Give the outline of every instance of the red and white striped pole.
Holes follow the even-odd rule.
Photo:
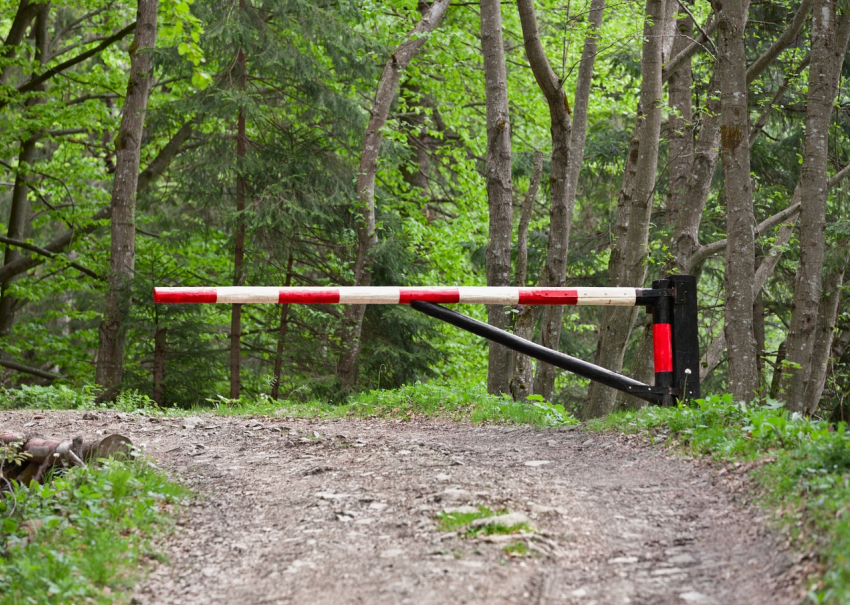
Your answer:
[[[651,401],[673,404],[674,394],[685,399],[699,397],[700,389],[698,375],[699,350],[697,318],[696,281],[693,276],[676,275],[653,282],[653,289],[592,287],[559,288],[469,287],[164,287],[154,289],[154,302],[170,304],[199,303],[243,304],[258,303],[306,304],[414,304],[415,309],[509,347],[585,377]],[[438,306],[444,304],[458,303],[504,305],[571,305],[648,306],[653,312],[653,348],[656,386],[651,387],[605,369],[538,346],[510,334]]]
[[[447,304],[458,303],[505,305],[598,305],[631,306],[645,304],[653,291],[644,289],[595,287],[561,288],[471,287],[215,287],[175,288],[162,287],[154,289],[154,303],[224,303],[228,304],[271,303],[304,304],[406,304],[415,301]]]

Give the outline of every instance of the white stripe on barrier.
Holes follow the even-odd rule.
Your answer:
[[[514,287],[459,287],[459,302],[473,304],[494,304],[513,305],[518,304],[519,298],[519,289]]]
[[[585,288],[576,288],[577,300],[577,305],[629,306],[634,306],[636,301],[636,292],[634,288],[618,288],[589,287]]]
[[[215,289],[217,296],[216,303],[278,303],[280,288],[274,287],[220,287]]]
[[[400,288],[396,287],[341,287],[339,290],[339,302],[342,304],[399,304],[400,298]]]

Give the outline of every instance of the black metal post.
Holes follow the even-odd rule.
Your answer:
[[[657,403],[670,400],[673,394],[671,389],[654,387],[643,383],[601,367],[547,348],[488,325],[436,304],[418,301],[409,303],[413,309],[514,350],[596,382],[633,395],[644,400]]]
[[[672,309],[673,385],[680,400],[696,399],[701,397],[700,389],[699,368],[700,359],[698,325],[697,284],[695,275],[673,275],[668,277],[669,285],[676,291]]]
[[[655,386],[667,389],[671,393],[662,399],[662,405],[672,405],[676,402],[672,392],[674,385],[674,361],[672,343],[672,331],[673,297],[670,295],[657,298],[652,306],[653,326],[653,346],[655,381]],[[667,289],[670,285],[667,279],[653,281],[653,288],[660,289]]]

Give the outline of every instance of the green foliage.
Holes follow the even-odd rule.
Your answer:
[[[122,391],[113,402],[105,403],[96,403],[98,387],[90,385],[75,389],[64,385],[41,386],[37,385],[23,385],[18,389],[12,389],[4,388],[0,389],[0,409],[68,410],[90,410],[107,408],[127,413],[136,412],[153,412],[159,409],[156,403],[145,395],[133,390]]]
[[[825,568],[825,574],[813,584],[809,596],[812,602],[839,605],[850,601],[850,567],[847,560],[850,547],[850,439],[845,422],[836,425],[790,413],[778,402],[770,401],[765,405],[734,402],[729,394],[696,401],[694,406],[681,405],[674,408],[647,407],[637,411],[618,413],[589,424],[593,430],[646,434],[653,439],[672,443],[692,454],[710,456],[725,462],[747,461],[757,468],[753,473],[761,488],[761,500],[775,511],[777,521],[803,545],[813,545],[818,551]]]
[[[578,423],[575,419],[565,413],[562,406],[554,406],[541,401],[527,403],[515,402],[506,396],[500,397],[489,395],[481,384],[451,383],[416,383],[407,385],[395,390],[376,390],[354,395],[350,401],[350,414],[362,417],[387,417],[403,419],[411,419],[419,415],[483,424],[495,423],[530,424],[538,426],[554,426]]]
[[[437,521],[437,529],[442,532],[457,531],[463,530],[463,534],[467,537],[475,537],[481,535],[498,535],[511,534],[523,531],[530,531],[528,523],[508,524],[491,523],[478,527],[469,526],[474,520],[507,514],[507,508],[494,511],[484,506],[478,506],[476,512],[441,512],[436,515]]]
[[[56,410],[88,409],[94,405],[95,393],[89,388],[76,389],[63,385],[44,386],[34,385],[23,385],[17,389],[0,389],[0,409],[23,409]]]
[[[527,545],[524,541],[516,541],[505,546],[503,549],[506,555],[513,557],[522,557],[527,556],[531,553]]]
[[[130,462],[106,461],[99,467],[77,467],[45,484],[15,485],[13,490],[0,496],[0,605],[80,603],[86,602],[109,604],[116,602],[118,592],[130,587],[140,572],[139,566],[144,558],[159,557],[152,540],[170,527],[172,513],[189,495],[185,489],[169,481],[160,471],[141,459]]]

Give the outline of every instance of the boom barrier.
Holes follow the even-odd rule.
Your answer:
[[[539,360],[651,402],[666,405],[700,396],[698,364],[699,358],[696,281],[692,275],[675,275],[653,282],[652,288],[597,288],[425,287],[240,287],[154,288],[154,302],[171,304],[198,303],[247,304],[254,303],[301,304],[408,304],[415,310]],[[649,385],[612,371],[531,342],[436,304],[460,303],[502,305],[573,305],[644,306],[653,316],[653,345],[655,384]]]

